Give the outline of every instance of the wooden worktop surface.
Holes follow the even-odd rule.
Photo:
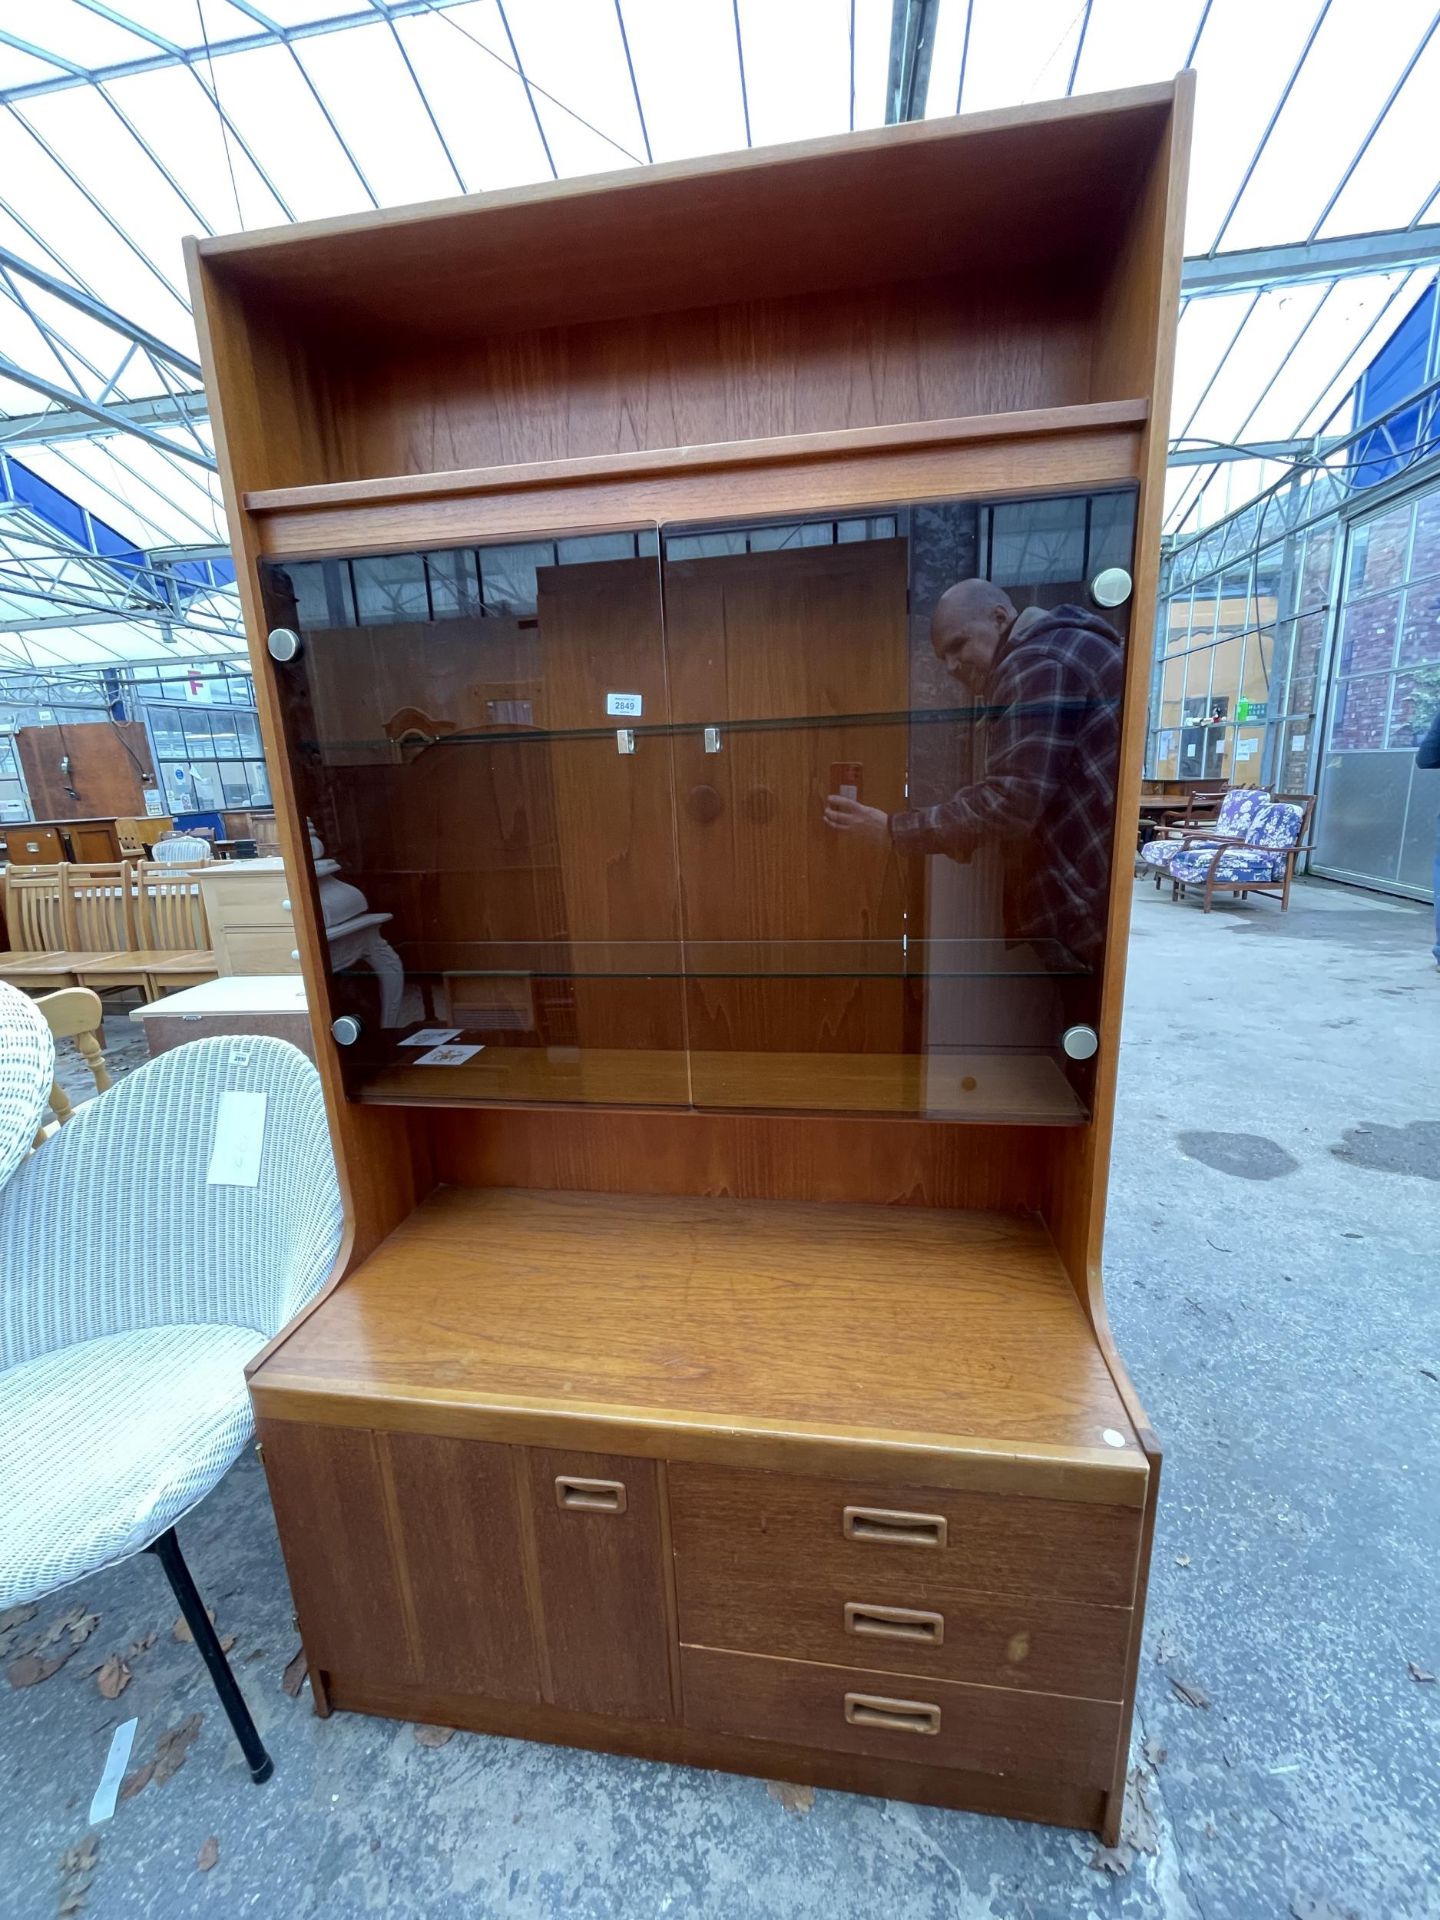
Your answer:
[[[937,1484],[987,1486],[1139,1505],[1148,1468],[1094,1338],[1042,1225],[1021,1217],[940,1210],[444,1187],[423,1204],[258,1367],[251,1380],[261,1412],[276,1417],[559,1443],[557,1420],[576,1446],[773,1465],[777,1435],[794,1440],[796,1463],[834,1472],[845,1448],[865,1448],[865,1469]]]

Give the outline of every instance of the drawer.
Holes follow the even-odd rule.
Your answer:
[[[279,974],[298,972],[301,964],[296,956],[296,936],[293,927],[252,927],[238,928],[231,926],[222,933],[224,955],[230,973],[236,975]]]
[[[1077,1693],[1111,1702],[1123,1699],[1132,1610],[1060,1605],[1016,1595],[930,1595],[898,1582],[857,1579],[848,1586],[798,1585],[778,1594],[751,1578],[694,1584],[682,1571],[679,1583],[681,1637],[687,1644],[851,1667],[882,1668],[899,1675],[925,1676],[1040,1692]]]
[[[215,923],[224,926],[275,926],[289,923],[292,918],[289,881],[283,873],[264,873],[251,879],[226,872],[212,880],[207,875],[203,888],[208,910]]]
[[[674,1463],[669,1478],[682,1640],[716,1646],[727,1606],[780,1617],[807,1595],[941,1611],[965,1594],[1017,1595],[1055,1604],[1129,1608],[1134,1598],[1142,1515],[1138,1508],[912,1487],[884,1486]]]
[[[1118,1704],[929,1680],[917,1684],[886,1672],[839,1668],[687,1647],[681,1654],[685,1725],[696,1729],[934,1766],[1109,1786],[1123,1714]]]

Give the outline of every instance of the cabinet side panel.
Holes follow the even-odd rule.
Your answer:
[[[1105,1326],[1100,1259],[1112,1131],[1132,888],[1131,878],[1153,641],[1193,94],[1193,75],[1180,75],[1169,130],[1137,201],[1136,213],[1104,295],[1093,375],[1093,393],[1098,398],[1121,386],[1150,399],[1137,518],[1133,600],[1112,862],[1112,882],[1100,1007],[1100,1041],[1091,1124],[1057,1144],[1054,1191],[1047,1214],[1062,1259],[1097,1328]]]
[[[302,380],[286,363],[282,349],[253,335],[231,294],[202,267],[193,241],[187,244],[187,265],[238,586],[247,635],[266,760],[275,796],[278,832],[292,890],[295,928],[313,1026],[326,1005],[324,959],[310,853],[283,734],[256,568],[259,547],[253,523],[239,505],[243,491],[292,475],[308,438],[322,431]],[[316,1050],[344,1200],[346,1229],[332,1282],[372,1250],[432,1187],[425,1134],[404,1115],[360,1108],[346,1101],[329,1035],[317,1030]]]

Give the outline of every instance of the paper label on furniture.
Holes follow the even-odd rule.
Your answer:
[[[640,693],[608,692],[606,698],[606,711],[609,716],[637,718],[642,717],[643,705],[643,697]]]
[[[88,1824],[94,1826],[111,1818],[115,1811],[119,1788],[128,1765],[138,1724],[138,1718],[132,1718],[115,1729],[104,1768],[89,1809]]]
[[[253,1187],[258,1185],[266,1117],[267,1095],[264,1091],[230,1090],[221,1095],[207,1177],[207,1184]]]
[[[414,1062],[415,1066],[433,1066],[450,1067],[463,1065],[484,1049],[483,1045],[462,1045],[444,1044],[433,1047],[430,1051],[418,1056]]]
[[[461,1029],[425,1028],[412,1034],[400,1042],[403,1047],[433,1047],[455,1039]]]

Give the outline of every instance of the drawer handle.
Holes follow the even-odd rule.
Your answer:
[[[944,1616],[936,1612],[846,1601],[844,1605],[844,1631],[855,1635],[886,1638],[933,1646],[940,1646],[944,1640]]]
[[[626,1511],[627,1499],[625,1483],[621,1481],[583,1478],[561,1475],[555,1481],[557,1504],[564,1510],[619,1514]]]
[[[933,1735],[939,1733],[941,1721],[941,1707],[932,1703],[847,1692],[844,1697],[845,1720],[848,1724],[916,1734]]]
[[[861,1540],[936,1547],[945,1547],[947,1535],[947,1519],[940,1515],[861,1507],[846,1506],[843,1512],[843,1531],[846,1538]]]

